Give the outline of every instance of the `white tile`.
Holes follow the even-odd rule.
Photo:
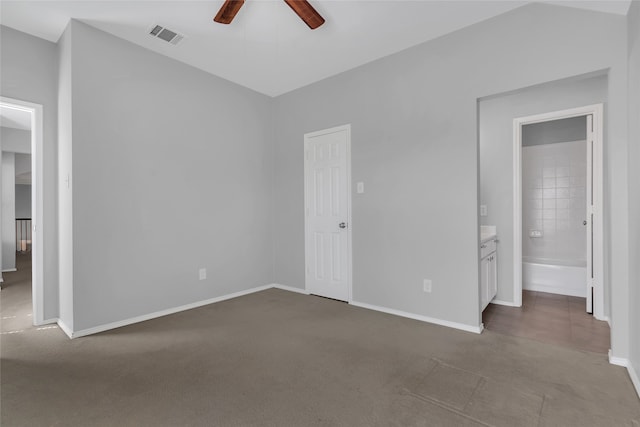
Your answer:
[[[569,194],[571,198],[576,198],[585,197],[586,189],[583,187],[573,187],[569,189]]]

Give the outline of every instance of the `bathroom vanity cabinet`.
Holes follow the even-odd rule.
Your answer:
[[[481,310],[482,312],[496,295],[497,291],[497,239],[495,235],[490,235],[490,236],[483,238],[480,245],[480,267],[480,292]]]

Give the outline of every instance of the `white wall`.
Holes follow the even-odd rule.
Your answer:
[[[478,293],[478,235],[477,98],[609,68],[609,105],[610,121],[609,184],[621,187],[610,195],[611,220],[619,224],[608,244],[622,254],[626,249],[627,209],[615,209],[626,200],[626,18],[536,3],[276,98],[276,133],[275,202],[279,212],[274,218],[275,282],[304,288],[303,133],[351,122],[353,182],[364,181],[366,194],[353,194],[353,226],[354,300],[473,326],[480,324]],[[615,280],[626,281],[627,261],[614,264]],[[433,293],[422,292],[422,278],[433,279]],[[626,355],[626,326],[620,328],[624,338],[619,344],[621,353]],[[510,190],[504,193],[508,212],[512,212]],[[509,239],[498,226],[501,242]],[[505,168],[511,182],[510,162]],[[552,104],[541,101],[544,111]],[[627,312],[621,312],[625,325]]]
[[[15,218],[31,218],[31,185],[21,184],[15,184]]]
[[[31,135],[30,131],[26,130],[3,127],[0,127],[0,140],[2,144],[2,150],[17,153],[31,153]]]
[[[630,317],[629,322],[630,352],[630,366],[636,376],[636,388],[640,396],[640,309],[640,255],[640,195],[640,74],[640,2],[632,2],[629,14],[629,89],[629,155],[628,159],[629,171],[629,233],[630,237],[629,260],[630,267],[629,306]]]
[[[43,233],[44,269],[43,285],[44,289],[44,320],[54,319],[58,317],[58,238],[57,197],[57,61],[55,44],[0,25],[0,94],[3,96],[35,103],[43,105],[43,123],[44,201],[44,223],[40,225]]]
[[[72,290],[73,330],[78,331],[272,283],[271,250],[273,147],[270,98],[147,50],[76,21],[72,21],[61,43],[62,67],[71,67],[61,70],[60,111],[61,230],[72,243]],[[198,268],[208,268],[206,280],[198,281]],[[66,190],[65,177],[70,171],[70,190]]]
[[[15,154],[11,152],[2,152],[1,166],[2,180],[1,184],[2,214],[1,219],[2,271],[13,271],[16,267],[16,257],[15,210]]]

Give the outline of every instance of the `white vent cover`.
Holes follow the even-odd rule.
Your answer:
[[[160,39],[169,43],[173,45],[177,45],[184,37],[184,35],[168,29],[160,25],[154,25],[149,31],[149,33],[152,37]]]

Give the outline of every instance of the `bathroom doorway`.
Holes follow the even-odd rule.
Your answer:
[[[513,303],[495,300],[482,313],[483,324],[489,331],[605,354],[610,347],[610,328],[604,317],[602,190],[602,155],[603,127],[602,104],[513,119],[512,147],[513,157],[513,262]]]
[[[596,319],[604,320],[603,243],[602,198],[603,104],[589,106],[514,119],[514,293],[516,305],[522,305],[523,290],[584,298],[586,312],[593,314]]]

